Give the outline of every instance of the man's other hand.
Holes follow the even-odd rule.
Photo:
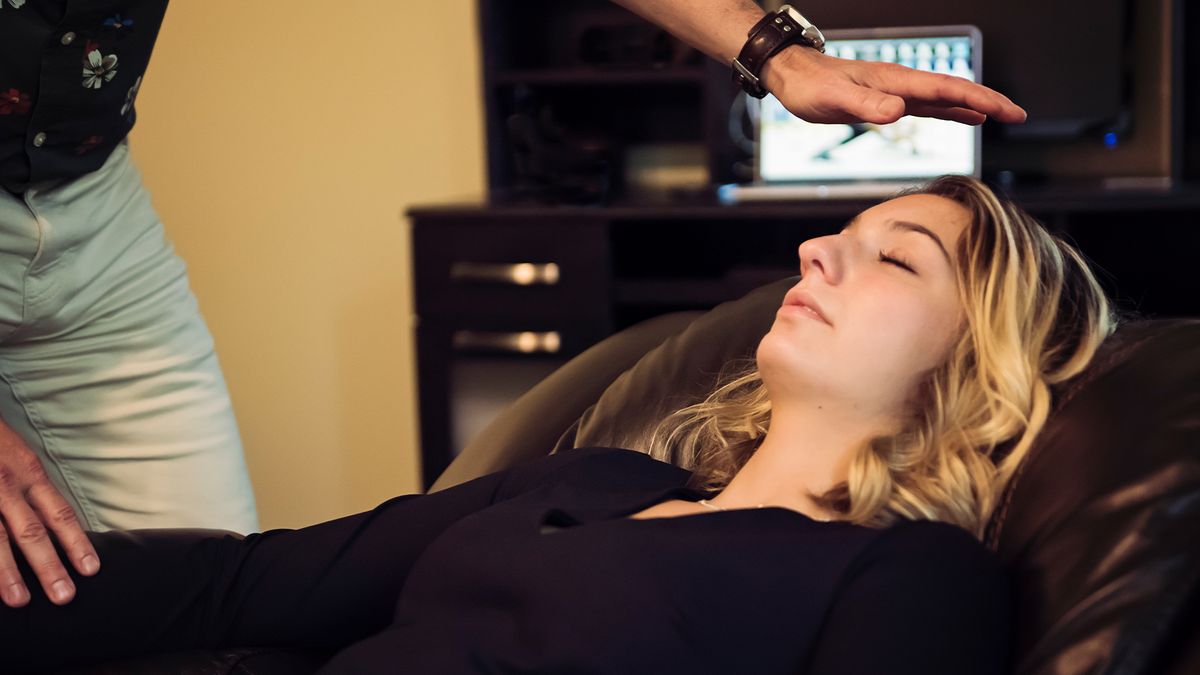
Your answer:
[[[20,574],[16,559],[18,549],[33,570],[43,590],[53,604],[64,605],[74,598],[75,586],[60,559],[49,535],[53,533],[77,571],[82,575],[91,576],[99,570],[99,558],[83,530],[72,508],[50,481],[37,456],[13,430],[0,421],[0,530],[0,599],[10,607],[22,607],[30,601],[30,592]]]

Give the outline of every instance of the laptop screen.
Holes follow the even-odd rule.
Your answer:
[[[761,101],[757,131],[757,180],[764,182],[831,182],[929,178],[943,174],[978,175],[979,127],[938,119],[907,116],[891,124],[811,124],[792,115],[770,94]],[[884,28],[867,31],[830,31],[825,54],[846,59],[893,62],[926,71],[944,73],[977,82],[980,70],[978,33],[930,29],[890,29],[895,32],[890,38]],[[844,37],[867,33],[870,37]],[[926,36],[913,35],[930,30]]]

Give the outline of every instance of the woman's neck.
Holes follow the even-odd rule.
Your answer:
[[[809,492],[820,495],[847,479],[851,459],[862,443],[882,429],[882,425],[845,412],[836,412],[827,406],[815,405],[773,409],[769,431],[758,449],[713,502],[727,508],[739,508],[761,504],[790,508],[816,519],[834,519],[839,515],[823,508],[805,495]]]

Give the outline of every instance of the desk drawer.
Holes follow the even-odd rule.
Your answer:
[[[572,357],[612,334],[611,323],[571,319],[512,320],[500,323],[488,321],[465,323],[422,316],[417,327],[418,337],[454,356],[486,354],[504,354],[515,358],[538,357]]]
[[[494,221],[471,223],[415,220],[413,224],[413,253],[416,276],[416,309],[419,316],[452,318],[456,321],[476,319],[517,319],[580,318],[606,321],[610,311],[609,262],[606,228],[601,223],[526,222]]]

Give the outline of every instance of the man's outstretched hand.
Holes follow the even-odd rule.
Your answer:
[[[891,63],[850,60],[827,55],[801,45],[791,45],[768,60],[762,72],[764,86],[794,115],[812,123],[843,123],[866,122],[881,124],[893,122],[905,115],[946,119],[972,125],[982,124],[988,117],[1008,124],[1025,122],[1026,112],[1003,95],[987,87],[956,76],[926,72]]]
[[[989,118],[1006,123],[1024,123],[1025,111],[994,90],[958,77],[915,70],[897,64],[840,59],[794,43],[768,58],[760,74],[763,84],[793,114],[812,123],[891,123],[905,115],[940,118],[975,125]],[[749,30],[765,15],[762,8],[753,0],[613,0],[628,9],[659,26],[728,67],[743,47]],[[821,16],[809,16],[819,26]]]
[[[88,577],[99,570],[99,560],[95,550],[80,525],[72,508],[50,481],[36,455],[14,431],[0,420],[0,515],[3,521],[0,525],[0,600],[10,607],[22,607],[30,601],[30,591],[20,575],[15,556],[17,548],[33,570],[44,592],[54,604],[65,604],[74,598],[75,586],[59,557],[49,535],[52,531],[77,571]]]

